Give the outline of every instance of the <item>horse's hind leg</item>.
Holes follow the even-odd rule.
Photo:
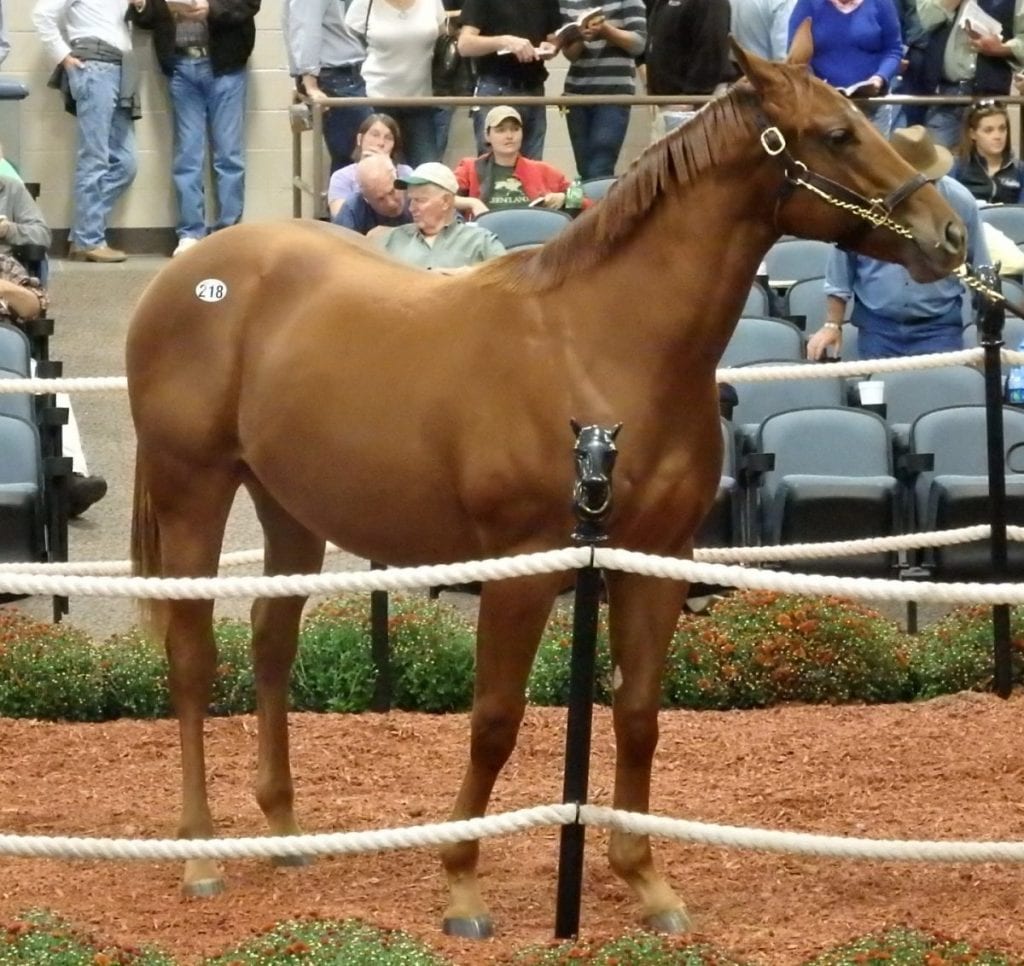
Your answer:
[[[298,834],[300,830],[293,812],[294,793],[289,760],[288,715],[288,692],[289,676],[296,652],[299,624],[306,597],[257,599],[252,606],[252,644],[257,702],[258,730],[258,760],[256,796],[272,835]],[[253,499],[265,536],[265,574],[314,573],[321,571],[326,541],[311,533],[282,508],[258,483],[250,479],[246,485]],[[308,860],[297,856],[274,859],[276,865],[305,865]]]
[[[614,678],[613,715],[617,751],[614,797],[614,808],[642,813],[649,811],[651,768],[658,737],[658,716],[666,655],[685,595],[685,584],[618,572],[608,574],[610,638]],[[690,923],[683,904],[654,865],[648,836],[615,831],[610,834],[609,859],[612,868],[631,886],[639,899],[645,924],[658,931],[676,933],[688,930]]]
[[[477,637],[477,660],[471,726],[470,759],[451,816],[454,821],[483,815],[498,774],[514,748],[525,707],[526,683],[536,648],[559,587],[565,584],[562,574],[486,583],[482,589]],[[479,847],[477,840],[443,846],[441,854],[450,893],[444,920],[444,932],[468,938],[485,938],[493,932],[491,919],[479,889],[477,874]]]
[[[173,600],[167,602],[165,643],[170,694],[179,723],[182,777],[182,809],[178,832],[179,838],[204,839],[214,838],[214,827],[207,796],[203,729],[216,669],[216,650],[212,627],[214,600]],[[161,574],[166,577],[216,575],[225,524],[239,480],[233,469],[197,469],[166,457],[147,459],[147,480],[159,527]],[[222,891],[223,879],[215,860],[195,859],[185,862],[183,889],[190,896],[208,896]]]

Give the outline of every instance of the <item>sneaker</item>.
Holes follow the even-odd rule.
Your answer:
[[[172,253],[172,257],[178,256],[184,253],[197,244],[201,240],[198,238],[185,236],[180,239],[177,246]]]
[[[69,260],[99,263],[113,263],[124,262],[127,256],[124,252],[110,247],[106,245],[102,245],[91,248],[81,248],[72,244],[69,250]]]
[[[93,475],[86,476],[80,473],[73,473],[68,489],[68,511],[69,517],[74,518],[79,516],[106,495],[108,487],[106,480],[102,477]]]

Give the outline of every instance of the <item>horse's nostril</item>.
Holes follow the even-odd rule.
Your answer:
[[[945,232],[946,248],[951,251],[962,251],[965,245],[965,233],[963,228],[955,222],[951,221],[947,223]]]

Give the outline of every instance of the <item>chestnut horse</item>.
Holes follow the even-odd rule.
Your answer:
[[[138,573],[171,576],[214,575],[230,506],[240,484],[249,491],[265,533],[266,573],[319,572],[327,539],[361,557],[400,567],[542,551],[566,545],[573,527],[571,421],[608,426],[622,421],[610,545],[661,555],[684,556],[717,488],[721,458],[715,369],[765,251],[783,233],[843,241],[858,252],[902,263],[922,281],[944,276],[964,257],[964,227],[936,191],[895,154],[851,102],[808,74],[805,55],[775,65],[736,49],[745,79],[639,157],[602,202],[541,248],[507,255],[456,277],[405,267],[348,234],[308,221],[241,226],[218,233],[167,266],[142,295],[127,338],[127,373],[138,440],[133,548]],[[570,576],[562,573],[488,582],[481,593],[469,760],[450,817],[480,816],[517,738],[528,672],[553,601]],[[608,572],[612,657],[617,670],[613,712],[617,749],[613,807],[647,813],[664,659],[687,590],[681,582]],[[287,686],[304,599],[256,600],[251,613],[259,728],[256,795],[273,835],[297,833],[288,750]],[[203,726],[216,664],[211,602],[177,600],[160,607],[182,753],[181,838],[215,836],[205,782]],[[668,932],[688,927],[683,904],[654,866],[648,837],[613,832],[609,848],[610,865],[635,891],[645,922]],[[488,935],[492,924],[477,881],[478,842],[464,842],[441,850],[449,892],[444,928],[463,937]],[[221,869],[211,861],[189,861],[183,879],[189,895],[211,894],[222,888]]]

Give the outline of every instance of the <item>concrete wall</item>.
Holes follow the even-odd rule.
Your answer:
[[[75,145],[75,120],[63,112],[58,94],[44,86],[52,69],[31,25],[32,0],[5,0],[4,13],[13,49],[1,72],[27,83],[32,94],[23,102],[0,104],[0,136],[10,157],[19,165],[26,180],[41,182],[40,204],[52,228],[68,228],[71,212],[70,194]],[[266,220],[291,216],[291,135],[286,114],[292,90],[280,28],[281,0],[264,0],[257,22],[257,42],[252,60],[247,122],[247,179],[246,220]],[[113,213],[111,228],[153,228],[174,226],[175,212],[169,173],[171,127],[164,79],[156,67],[147,31],[135,32],[142,70],[143,117],[136,125],[139,168],[137,179]],[[572,176],[574,165],[563,118],[557,109],[550,108],[546,159]],[[454,120],[447,161],[474,153],[468,112],[462,108]],[[622,159],[626,164],[646,142],[650,124],[649,108],[636,108]],[[552,64],[549,93],[561,93],[566,63],[560,58]],[[305,174],[311,173],[312,136],[303,137]]]

